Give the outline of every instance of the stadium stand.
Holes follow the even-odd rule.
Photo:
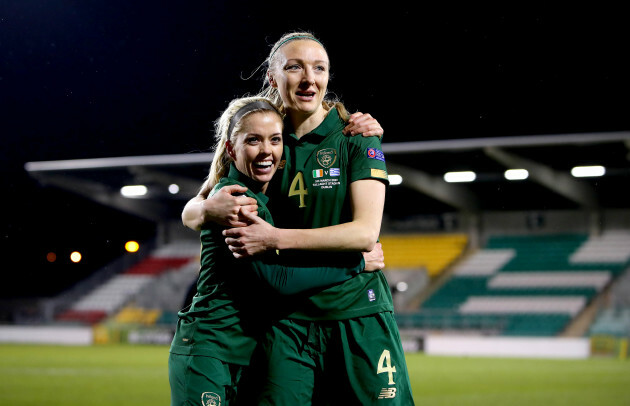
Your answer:
[[[588,332],[589,336],[609,336],[630,338],[630,267],[624,274],[620,276],[608,294],[606,302],[600,309]],[[629,246],[624,246],[626,252]]]
[[[133,305],[126,306],[113,318],[114,322],[121,324],[138,324],[148,326],[155,325],[157,320],[161,315],[161,311],[158,309],[146,309],[141,307],[137,307]]]
[[[116,316],[120,321],[139,319],[157,321],[162,312],[161,307],[172,309],[173,305],[165,305],[174,302],[181,306],[183,299],[182,293],[172,290],[155,288],[146,293],[148,288],[165,275],[178,274],[180,270],[185,269],[180,278],[187,283],[186,290],[190,282],[191,274],[198,271],[199,244],[181,242],[163,246],[154,250],[145,258],[87,292],[67,309],[56,316],[56,322],[71,322],[92,325],[98,323],[122,310],[122,314]],[[142,292],[161,302],[147,307],[148,317],[145,311],[140,311],[141,306],[124,307],[133,303]],[[168,276],[165,283],[157,285],[163,286],[177,277]],[[142,304],[146,305],[146,297]]]
[[[468,235],[461,233],[385,233],[379,240],[383,246],[386,266],[384,271],[392,292],[395,310],[405,311],[417,306],[416,300],[430,285],[432,280],[437,278],[464,254],[468,244]]]
[[[398,320],[401,326],[430,329],[479,330],[492,334],[530,336],[556,336],[606,287],[630,265],[630,251],[629,234],[624,232],[608,232],[595,236],[575,233],[565,234],[502,236],[491,236],[484,247],[456,265],[451,278],[422,304],[420,311],[415,314],[398,314]]]
[[[569,258],[570,262],[575,264],[586,263],[601,263],[622,264],[630,262],[630,232],[626,231],[609,231],[598,236],[594,236],[590,238]]]
[[[436,276],[462,255],[467,245],[468,239],[466,234],[402,234],[398,235],[390,234],[381,237],[380,241],[386,254],[386,265],[388,269],[394,269],[398,270],[403,269],[425,269],[430,277]]]
[[[599,336],[630,337],[630,308],[605,308],[601,310],[596,319],[589,329],[589,336]]]
[[[428,284],[430,278],[438,275],[462,255],[467,245],[467,235],[461,234],[421,234],[385,235],[380,240],[386,251],[386,274],[394,295],[395,307],[404,308],[407,302],[418,295]],[[141,325],[147,325],[146,321],[151,319],[151,324],[159,326],[174,326],[177,320],[177,313],[183,305],[186,293],[190,286],[196,279],[199,267],[197,260],[163,273],[157,267],[153,267],[150,272],[156,274],[133,294],[133,300],[127,300],[125,306],[118,306],[120,313],[113,318],[113,322]],[[186,252],[186,257],[198,255],[198,242],[180,242],[179,246],[170,244],[151,254],[152,259],[161,258],[182,258],[182,253]],[[154,308],[160,310],[158,317],[152,318]],[[139,264],[135,269],[140,269],[144,265]],[[127,272],[141,273],[131,270]]]
[[[620,277],[630,264],[630,232],[607,232],[596,236],[578,233],[515,235],[492,235],[481,249],[470,251],[466,234],[386,234],[381,239],[386,256],[386,275],[392,289],[400,328],[427,331],[452,331],[517,336],[558,336],[590,302],[616,281],[609,300],[613,308],[601,309],[588,334],[630,335],[630,273]],[[177,319],[177,311],[183,306],[187,291],[195,281],[199,267],[199,243],[193,240],[168,244],[153,250],[142,260],[126,268],[89,291],[56,317],[58,322],[142,327],[173,328]],[[427,292],[431,282],[442,278],[444,283],[420,303],[412,299]],[[416,310],[409,312],[405,306],[411,303]]]

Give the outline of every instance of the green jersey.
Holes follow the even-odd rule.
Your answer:
[[[336,109],[332,109],[324,120],[316,129],[298,139],[294,134],[284,135],[285,166],[275,175],[273,183],[273,197],[276,226],[283,228],[317,228],[335,225],[352,221],[349,186],[352,182],[364,179],[376,179],[388,184],[385,160],[379,137],[346,136],[342,133],[345,123],[340,118]],[[383,272],[379,272],[363,273],[343,283],[324,289],[315,294],[305,295],[293,303],[294,309],[291,318],[310,320],[337,320],[364,316],[384,311],[394,311],[390,290]],[[353,253],[328,253],[287,250],[281,253],[288,263],[295,264],[310,262],[323,264],[344,263],[352,258]]]
[[[186,355],[199,355],[210,356],[228,362],[247,366],[256,343],[257,330],[263,325],[257,325],[255,321],[262,321],[262,314],[256,313],[256,308],[263,300],[265,294],[256,288],[256,279],[248,266],[248,261],[238,261],[232,254],[225,243],[222,234],[224,227],[213,223],[207,223],[202,228],[200,235],[201,244],[200,265],[200,272],[197,283],[197,292],[190,305],[179,312],[179,319],[170,350],[171,353]],[[271,222],[271,216],[266,207],[268,197],[251,188],[252,180],[241,174],[233,165],[227,177],[220,180],[210,194],[215,193],[223,187],[235,184],[248,186],[247,196],[257,200],[259,217]]]
[[[213,223],[208,223],[201,229],[201,266],[197,284],[197,292],[190,306],[180,311],[178,324],[170,350],[173,354],[210,356],[234,364],[247,365],[256,344],[257,334],[276,312],[280,312],[281,300],[279,294],[290,295],[345,281],[363,270],[364,262],[362,258],[355,257],[353,262],[346,263],[343,267],[306,264],[290,267],[279,264],[276,253],[259,256],[254,259],[236,259],[226,245],[222,233],[224,227]],[[260,185],[238,171],[233,164],[227,177],[222,178],[212,191],[211,195],[226,186],[237,184],[248,188],[246,195],[257,200],[258,216],[273,225],[273,219],[267,207],[268,197],[260,191]],[[282,296],[283,300],[289,300],[290,296]]]

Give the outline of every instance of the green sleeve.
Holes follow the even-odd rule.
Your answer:
[[[272,262],[269,256],[264,260],[255,260],[251,262],[254,271],[259,278],[265,281],[280,294],[288,295],[300,293],[311,289],[325,287],[343,282],[362,272],[365,266],[365,262],[361,254],[360,259],[354,267],[330,266],[288,266]]]
[[[388,185],[389,183],[385,159],[380,140],[376,137],[350,137],[345,139],[348,143],[348,151],[350,166],[350,182],[363,179],[376,179],[381,181]]]

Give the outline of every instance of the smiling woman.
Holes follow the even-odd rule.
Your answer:
[[[256,322],[264,319],[264,313],[257,314],[251,304],[261,302],[264,289],[257,290],[251,263],[237,263],[224,243],[221,233],[223,227],[213,224],[201,230],[201,266],[195,294],[190,305],[179,312],[179,319],[170,350],[169,365],[169,380],[171,387],[171,406],[189,404],[207,397],[227,406],[236,398],[238,381],[247,363],[255,345]],[[234,100],[215,123],[215,137],[217,141],[209,176],[202,187],[203,193],[211,195],[232,187],[242,187],[245,195],[259,206],[259,216],[268,221],[272,220],[265,206],[267,199],[264,193],[279,164],[282,152],[282,117],[276,108],[263,98],[243,98]]]
[[[234,160],[234,164],[239,171],[263,185],[261,189],[263,193],[266,191],[268,183],[273,176],[281,159],[283,146],[282,139],[282,123],[276,113],[268,111],[261,111],[256,114],[256,120],[240,120],[241,124],[232,131],[242,134],[234,140],[226,140],[226,147],[228,155]]]

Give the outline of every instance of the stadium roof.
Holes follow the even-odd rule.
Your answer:
[[[389,187],[386,202],[386,215],[396,218],[420,214],[435,214],[457,211],[471,212],[505,210],[532,210],[622,208],[630,208],[630,196],[623,192],[630,179],[630,131],[478,138],[391,143],[383,143],[390,174],[402,175],[402,184]],[[54,186],[143,218],[155,221],[179,217],[184,203],[196,193],[207,173],[212,153],[181,154],[28,162],[25,167],[29,174],[43,184]],[[602,166],[605,171],[602,177],[577,178],[570,174],[575,166]],[[476,180],[466,183],[450,183],[443,180],[446,172],[473,171]],[[127,185],[146,185],[147,195],[135,198],[123,197],[121,188]],[[509,169],[526,169],[529,177],[519,180],[507,180],[504,172]],[[177,185],[177,190],[169,190],[169,185]]]

